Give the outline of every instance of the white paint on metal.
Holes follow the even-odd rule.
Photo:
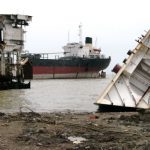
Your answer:
[[[100,105],[100,104],[111,105],[126,107],[129,107],[142,108],[146,109],[150,107],[150,29],[145,36],[143,38],[138,44],[135,49],[132,50],[132,54],[128,57],[126,62],[124,63],[119,71],[114,77],[100,96],[100,97],[95,104]]]
[[[79,25],[79,41],[78,43],[74,42],[70,43],[69,41],[67,44],[68,45],[63,46],[64,52],[64,56],[67,57],[75,57],[90,58],[97,58],[101,57],[105,58],[105,56],[101,54],[101,49],[99,48],[94,48],[92,44],[93,43],[85,43],[85,45],[83,44],[82,39],[82,25]]]

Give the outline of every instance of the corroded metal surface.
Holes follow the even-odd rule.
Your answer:
[[[21,62],[21,59],[20,55],[23,50],[24,46],[24,35],[25,31],[23,27],[28,26],[28,22],[31,21],[32,17],[30,16],[23,15],[5,14],[1,14],[0,17],[0,87],[4,87],[10,88],[8,87],[14,85],[10,83],[14,82],[11,80],[16,80],[15,82],[21,83],[23,80],[22,64],[20,63],[24,61],[22,60]]]

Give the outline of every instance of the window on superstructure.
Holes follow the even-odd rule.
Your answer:
[[[94,55],[90,55],[90,58],[94,58]]]

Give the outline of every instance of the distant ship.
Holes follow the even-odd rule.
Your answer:
[[[79,43],[71,43],[69,42],[63,47],[64,51],[64,56],[62,57],[57,58],[53,59],[48,58],[48,54],[47,53],[41,54],[35,54],[27,53],[23,55],[22,56],[22,57],[26,57],[30,60],[25,64],[23,68],[25,78],[42,79],[49,79],[70,78],[92,78],[105,77],[105,73],[104,71],[109,65],[111,61],[111,57],[105,57],[105,56],[101,54],[101,49],[94,48],[92,45],[92,38],[90,37],[86,37],[85,40],[85,45],[82,44],[82,41],[80,36],[80,38]],[[81,31],[80,30],[80,34],[81,36]]]

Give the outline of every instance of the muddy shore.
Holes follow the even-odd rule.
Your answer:
[[[143,113],[131,112],[127,112],[119,113],[121,112],[113,113],[69,113],[40,113],[30,112],[26,113],[21,112],[10,114],[0,113],[0,150],[124,150],[128,149],[141,150],[146,150],[150,149],[150,112]]]

